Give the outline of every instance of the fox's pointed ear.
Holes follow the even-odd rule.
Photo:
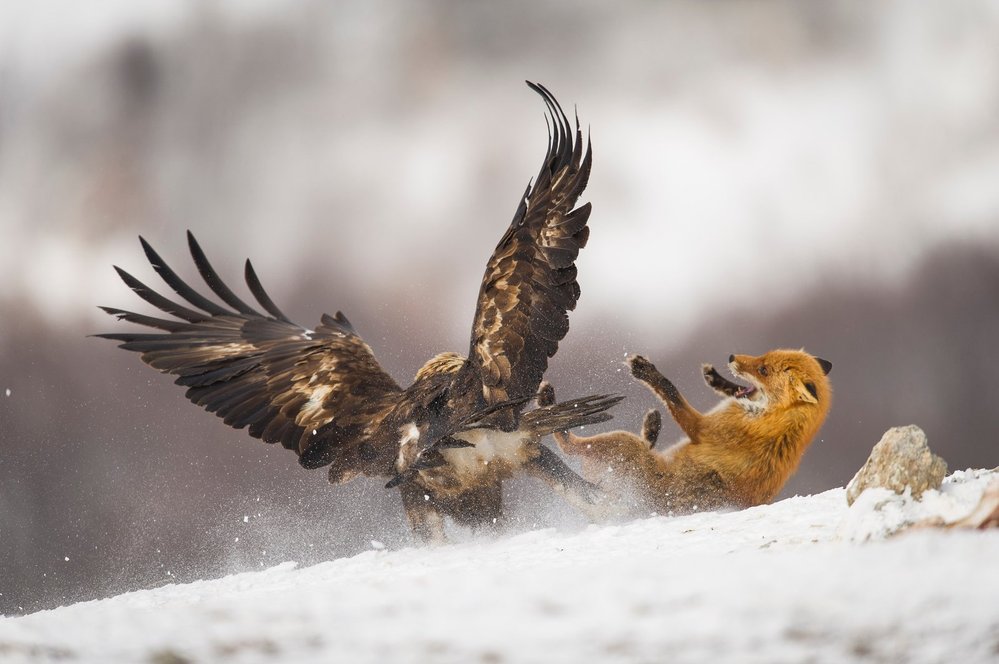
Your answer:
[[[814,357],[819,364],[825,375],[829,374],[832,368],[832,363],[819,357]]]
[[[801,401],[813,404],[818,404],[818,397],[816,388],[814,384],[810,382],[803,382],[795,376],[792,380],[792,386],[797,397]]]

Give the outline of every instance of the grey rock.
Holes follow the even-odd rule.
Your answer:
[[[869,458],[847,486],[847,501],[851,506],[865,489],[877,487],[889,489],[901,495],[908,486],[913,497],[919,498],[926,489],[938,489],[947,473],[946,461],[929,450],[925,433],[916,425],[890,428],[874,447]]]

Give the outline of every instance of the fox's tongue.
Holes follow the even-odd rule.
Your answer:
[[[756,388],[751,386],[741,387],[735,396],[738,398],[742,398],[746,397],[751,396],[756,392]]]

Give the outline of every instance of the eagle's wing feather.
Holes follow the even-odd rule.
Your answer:
[[[535,393],[551,358],[569,329],[567,313],[574,308],[580,293],[576,277],[575,259],[588,238],[589,203],[575,208],[578,198],[587,184],[591,163],[591,150],[588,142],[584,154],[578,118],[574,130],[558,103],[546,88],[527,82],[547,103],[551,121],[547,154],[536,180],[528,186],[511,223],[488,262],[479,293],[471,340],[470,368],[479,372],[483,397],[488,405],[525,397]]]
[[[200,311],[169,300],[120,268],[116,268],[123,281],[144,300],[181,320],[159,318],[103,306],[104,310],[117,318],[158,330],[152,333],[113,333],[96,335],[119,341],[122,348],[140,353],[143,361],[161,372],[176,375],[176,383],[187,388],[186,396],[237,429],[246,427],[251,436],[295,450],[304,466],[317,467],[331,462],[338,448],[358,445],[391,408],[401,387],[378,365],[371,349],[353,330],[344,315],[324,316],[314,332],[290,322],[267,295],[248,261],[245,274],[250,290],[269,316],[260,313],[233,293],[220,279],[192,235],[188,234],[190,249],[199,272],[214,293],[235,310],[229,310],[203,296],[182,280],[143,239],[142,245],[155,270],[177,294]]]

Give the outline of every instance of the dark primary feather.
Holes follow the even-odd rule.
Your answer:
[[[140,353],[142,360],[159,371],[177,376],[175,383],[187,387],[187,397],[237,429],[246,428],[251,435],[296,451],[303,466],[316,467],[332,463],[339,451],[363,444],[392,407],[401,388],[381,369],[367,344],[357,335],[340,312],[334,317],[325,315],[314,332],[292,323],[269,298],[248,261],[245,274],[250,291],[268,315],[264,315],[238,297],[221,279],[192,235],[188,234],[189,248],[201,276],[212,291],[232,309],[228,309],[206,298],[181,279],[144,239],[140,241],[151,264],[172,290],[194,308],[169,300],[120,268],[116,268],[123,281],[144,300],[176,319],[160,318],[108,307],[101,308],[117,318],[156,330],[148,333],[127,332],[96,335],[121,342],[120,347]],[[397,441],[385,439],[384,444],[395,445]],[[379,456],[391,458],[392,450]]]
[[[576,278],[575,258],[588,239],[589,202],[575,209],[577,200],[586,186],[591,166],[591,150],[588,142],[584,155],[578,117],[574,129],[554,97],[542,86],[527,82],[543,98],[549,110],[550,126],[548,150],[537,178],[526,190],[509,227],[501,239],[487,265],[480,290],[471,338],[469,370],[479,372],[484,400],[490,404],[530,396],[536,392],[548,363],[569,329],[567,312],[575,308],[580,291]]]

